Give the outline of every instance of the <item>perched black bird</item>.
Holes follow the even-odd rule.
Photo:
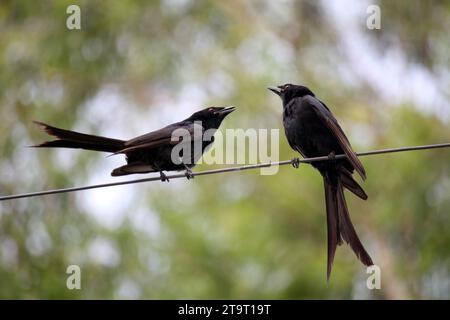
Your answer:
[[[322,174],[324,182],[327,217],[328,249],[327,279],[329,279],[332,268],[336,248],[344,240],[349,244],[361,262],[367,266],[373,265],[372,260],[360,241],[356,233],[350,218],[344,196],[344,187],[360,198],[365,200],[369,198],[352,176],[355,169],[364,181],[366,177],[364,168],[352,148],[346,136],[333,115],[326,105],[315,97],[314,93],[305,86],[286,84],[269,89],[281,97],[283,105],[283,123],[287,139],[291,147],[305,157],[330,156],[330,161],[310,163]],[[346,159],[334,159],[334,154],[346,154]]]
[[[210,107],[194,113],[188,118],[180,122],[175,123],[158,130],[139,136],[130,140],[121,140],[85,134],[53,127],[40,122],[34,122],[43,127],[47,133],[58,138],[57,140],[45,142],[33,147],[70,148],[78,148],[126,155],[127,164],[113,170],[111,176],[118,176],[141,173],[159,172],[162,181],[169,181],[163,171],[173,171],[186,170],[186,178],[192,178],[191,169],[214,140],[213,134],[227,115],[234,111],[235,107]],[[172,161],[172,149],[184,141],[191,144],[190,155],[181,154],[179,158]],[[204,135],[208,129],[208,136]],[[195,142],[200,148],[195,147]]]

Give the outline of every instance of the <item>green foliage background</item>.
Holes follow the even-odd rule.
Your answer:
[[[0,5],[0,195],[110,181],[109,172],[124,159],[111,159],[92,152],[34,150],[25,147],[47,138],[30,122],[35,119],[64,127],[123,138],[132,137],[189,115],[191,111],[207,105],[235,105],[239,109],[225,121],[223,128],[281,128],[281,103],[264,87],[289,82],[307,84],[333,109],[357,150],[393,147],[449,141],[449,42],[450,1],[378,1],[382,15],[382,30],[368,30],[365,25],[367,16],[364,1],[345,4],[362,12],[355,28],[371,43],[370,50],[388,59],[389,48],[396,47],[405,66],[424,70],[441,98],[429,109],[414,98],[395,99],[380,90],[380,79],[370,81],[354,68],[353,58],[344,51],[343,34],[329,19],[328,1],[191,1],[187,0],[143,1],[2,1]],[[382,290],[368,291],[365,286],[367,274],[347,246],[338,249],[331,281],[326,283],[326,237],[322,182],[320,176],[306,165],[297,170],[283,166],[276,176],[262,176],[256,171],[199,177],[192,181],[173,181],[168,184],[156,183],[10,201],[0,202],[0,298],[36,299],[195,298],[291,299],[306,298],[450,298],[450,166],[448,149],[363,158],[369,178],[364,184],[370,199],[365,202],[347,196],[354,223],[374,260],[382,269]],[[82,267],[82,290],[67,290],[65,269],[72,263]],[[66,29],[66,7],[73,3],[81,7],[82,30]],[[294,157],[280,131],[280,159]],[[406,90],[408,78],[405,74],[397,90]],[[202,164],[197,170],[210,168]]]

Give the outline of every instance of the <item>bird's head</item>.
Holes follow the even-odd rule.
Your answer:
[[[209,107],[202,110],[198,111],[193,114],[186,120],[193,121],[201,121],[204,127],[211,128],[218,128],[225,117],[236,109],[234,108],[236,107],[230,106],[228,107]]]
[[[306,86],[290,84],[283,84],[285,85],[281,85],[274,87],[269,87],[268,89],[276,94],[282,99],[283,103],[283,105],[287,105],[292,99],[305,96],[308,95],[315,96],[313,92],[308,88]]]

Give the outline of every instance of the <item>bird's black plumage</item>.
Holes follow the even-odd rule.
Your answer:
[[[351,175],[356,170],[363,180],[367,177],[363,166],[357,157],[343,131],[334,116],[325,104],[316,98],[313,92],[305,86],[288,84],[269,89],[281,97],[283,105],[283,123],[287,139],[291,147],[305,157],[314,157],[338,154],[345,154],[347,158],[311,163],[315,168],[319,170],[323,177],[324,182],[327,217],[328,247],[327,279],[330,275],[336,248],[344,240],[349,244],[361,262],[368,266],[373,264],[372,260],[361,243],[351,222],[344,196],[344,187],[366,201],[367,195]]]
[[[204,140],[204,133],[208,130],[218,129],[224,118],[233,111],[235,107],[211,107],[199,111],[182,121],[171,124],[163,128],[137,137],[129,140],[121,140],[85,134],[58,128],[39,122],[34,122],[43,127],[47,133],[58,138],[57,140],[45,142],[34,147],[78,148],[95,151],[110,152],[114,154],[125,154],[127,158],[127,164],[112,171],[111,175],[118,176],[139,173],[160,172],[162,179],[166,178],[162,171],[174,171],[186,169],[188,178],[190,172],[203,153],[214,141],[213,137]],[[190,157],[184,157],[181,163],[173,162],[172,153],[173,148],[183,141],[188,135],[191,146],[191,152]],[[201,140],[201,148],[194,148],[194,142]]]

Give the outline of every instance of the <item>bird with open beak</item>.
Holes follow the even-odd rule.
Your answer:
[[[163,171],[175,171],[186,170],[186,178],[193,178],[191,170],[204,152],[214,143],[214,136],[206,138],[204,134],[209,130],[217,130],[226,116],[236,109],[231,107],[210,107],[196,112],[186,119],[169,125],[162,128],[129,140],[122,140],[80,133],[54,127],[41,122],[34,122],[42,127],[49,134],[58,138],[58,139],[33,146],[40,148],[77,148],[126,155],[127,164],[113,170],[111,176],[118,176],[142,173],[159,172],[162,181],[169,181]],[[190,156],[183,155],[183,162],[174,161],[172,149],[185,140],[174,134],[177,130],[187,132],[191,143],[201,143],[200,154],[192,152]],[[200,132],[199,136],[194,134]]]
[[[344,188],[350,191],[363,200],[368,198],[365,192],[352,176],[355,170],[363,180],[367,177],[363,166],[353,150],[345,134],[330,110],[323,102],[316,98],[315,94],[307,87],[299,85],[286,84],[268,88],[281,98],[283,107],[283,125],[288,142],[292,149],[298,152],[305,157],[312,157],[329,156],[330,160],[310,163],[321,173],[324,182],[327,219],[328,249],[327,280],[331,273],[336,247],[342,244],[343,240],[349,244],[360,261],[367,266],[373,265],[372,260],[362,244],[355,230],[350,218],[344,194]],[[344,154],[347,158],[339,159],[334,159],[334,154]],[[294,160],[293,165],[298,168],[299,162]]]

